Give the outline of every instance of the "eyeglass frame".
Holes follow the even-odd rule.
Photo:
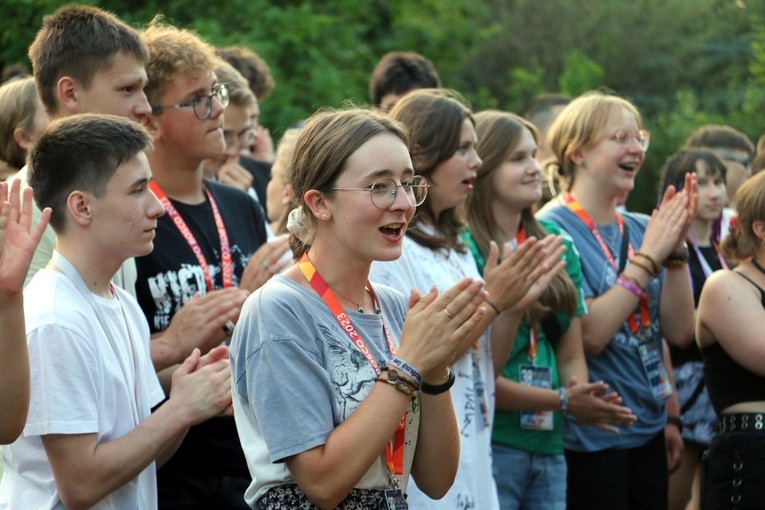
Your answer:
[[[732,154],[723,154],[720,158],[724,162],[726,161],[740,164],[743,167],[751,171],[752,167],[752,159],[748,157],[744,156],[745,157],[739,157]]]
[[[239,149],[240,149],[246,146],[248,142],[252,142],[255,136],[255,130],[250,126],[241,131],[235,135],[233,140],[229,141],[224,128],[224,142],[226,143],[226,147],[233,146],[235,143]]]
[[[625,145],[630,142],[635,141],[639,145],[643,152],[646,152],[650,145],[651,135],[649,131],[641,129],[635,130],[628,130],[617,129],[607,138],[613,141],[620,145]],[[622,141],[619,140],[620,136],[623,133],[629,136],[629,138]],[[640,135],[644,138],[641,140]]]
[[[166,105],[151,106],[153,113],[159,114],[162,110],[169,109],[178,109],[187,107],[191,107],[195,117],[199,120],[206,120],[210,118],[213,108],[213,99],[216,99],[224,109],[228,106],[230,98],[230,87],[228,83],[220,83],[213,86],[210,94],[194,96],[189,102]],[[200,118],[197,112],[197,106],[203,99],[207,99],[207,108],[205,116]]]
[[[334,191],[363,191],[370,192],[370,199],[375,207],[383,210],[387,209],[393,205],[397,199],[399,187],[403,189],[411,206],[417,207],[423,204],[427,196],[430,186],[424,176],[420,175],[414,175],[409,183],[402,182],[398,183],[395,179],[388,177],[377,178],[370,186],[362,188],[340,187],[329,188]],[[392,198],[391,202],[385,207],[381,207],[375,202],[374,187],[377,184],[386,181],[392,182],[394,186],[390,194]],[[424,185],[424,193],[422,199],[419,203],[414,203],[411,199],[416,199],[412,187]],[[421,180],[422,184],[414,184],[415,179]],[[407,185],[412,192],[411,197],[407,191]],[[388,191],[386,188],[385,192],[387,196]]]

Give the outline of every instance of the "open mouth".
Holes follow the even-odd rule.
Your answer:
[[[638,166],[637,164],[631,163],[626,163],[618,165],[621,169],[631,174],[632,174],[636,173]]]
[[[392,237],[398,237],[402,235],[404,225],[399,223],[394,223],[380,227],[380,231],[387,236]]]

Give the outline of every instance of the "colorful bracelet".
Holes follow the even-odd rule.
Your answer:
[[[501,312],[497,306],[491,301],[487,299],[485,299],[484,302],[488,305],[495,311],[496,315],[500,315],[502,313]]]
[[[421,373],[414,367],[402,359],[397,357],[393,357],[385,363],[388,365],[394,367],[400,370],[406,375],[410,377],[415,382],[418,387],[421,383],[422,379]]]
[[[637,285],[630,280],[620,275],[616,280],[616,284],[620,286],[633,294],[638,297],[642,297],[646,294],[646,290],[638,285]]]
[[[634,257],[629,259],[630,264],[634,265],[644,270],[651,276],[657,277],[659,275],[658,271],[654,272],[651,268],[641,262],[637,261]]]
[[[643,258],[649,262],[652,268],[655,275],[659,275],[659,267],[654,258],[647,254],[642,252],[635,252],[633,255],[638,256]]]
[[[558,387],[560,402],[560,411],[563,415],[567,415],[567,410],[568,398],[567,391],[565,387]]]
[[[443,393],[447,391],[452,387],[455,382],[456,378],[453,371],[449,368],[447,377],[444,382],[437,384],[431,384],[423,380],[420,388],[422,392],[431,395],[435,395]]]

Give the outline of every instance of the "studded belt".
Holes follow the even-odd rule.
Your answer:
[[[737,413],[733,414],[724,414],[719,419],[719,433],[745,432],[765,432],[765,413]]]

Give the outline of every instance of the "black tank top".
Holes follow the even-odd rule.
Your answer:
[[[704,365],[704,381],[707,387],[711,402],[717,414],[720,415],[722,410],[732,405],[743,402],[760,401],[765,401],[765,377],[755,374],[739,364],[723,349],[719,343],[715,342],[701,349]],[[765,309],[765,291],[743,274],[736,273],[748,280],[760,291],[762,305]]]

